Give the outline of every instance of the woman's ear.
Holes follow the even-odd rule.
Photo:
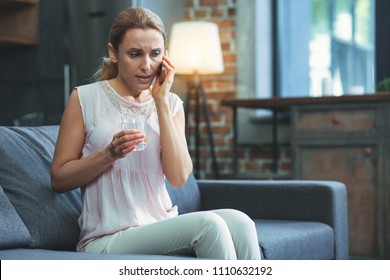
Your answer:
[[[108,43],[108,50],[109,56],[112,62],[117,63],[117,55],[116,51],[111,43]]]

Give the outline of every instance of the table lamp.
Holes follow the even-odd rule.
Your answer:
[[[196,160],[195,165],[195,176],[198,176],[200,161],[199,151],[200,143],[200,133],[199,129],[200,119],[200,98],[202,101],[203,111],[207,127],[208,137],[213,163],[214,174],[217,179],[219,178],[218,169],[215,153],[212,133],[206,97],[204,89],[200,81],[199,75],[218,74],[224,72],[224,67],[218,25],[212,22],[200,21],[187,21],[175,23],[172,27],[169,48],[169,55],[175,66],[175,70],[177,74],[182,74],[193,75],[196,106],[195,116],[196,120],[196,128],[195,139],[196,145],[195,156]],[[186,117],[188,114],[190,100],[192,95],[189,94],[187,102]]]

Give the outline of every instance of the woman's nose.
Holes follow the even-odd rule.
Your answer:
[[[143,59],[141,66],[141,70],[143,71],[147,71],[151,69],[151,60],[147,57]]]

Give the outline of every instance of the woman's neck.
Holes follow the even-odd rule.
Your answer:
[[[129,86],[128,86],[124,83],[117,77],[108,81],[115,91],[122,97],[130,101],[138,103],[142,103],[150,99],[150,94],[151,94],[149,89],[145,90],[131,90]]]

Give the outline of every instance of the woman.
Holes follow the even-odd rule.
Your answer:
[[[173,254],[190,254],[203,258],[230,259],[260,259],[259,248],[254,224],[244,213],[229,209],[178,215],[177,207],[173,206],[165,186],[165,178],[174,186],[178,187],[184,184],[193,168],[184,133],[184,112],[181,99],[170,91],[176,70],[166,51],[166,35],[160,18],[149,10],[140,8],[129,8],[118,14],[111,26],[108,47],[109,58],[104,60],[101,68],[97,73],[97,82],[77,87],[72,92],[64,112],[52,165],[52,186],[58,192],[69,191],[81,186],[83,205],[79,223],[81,229],[80,240],[77,246],[78,251],[106,253]],[[147,120],[147,135],[132,129],[122,131],[120,120],[123,113],[144,116]],[[135,146],[147,138],[147,149],[135,152]]]

